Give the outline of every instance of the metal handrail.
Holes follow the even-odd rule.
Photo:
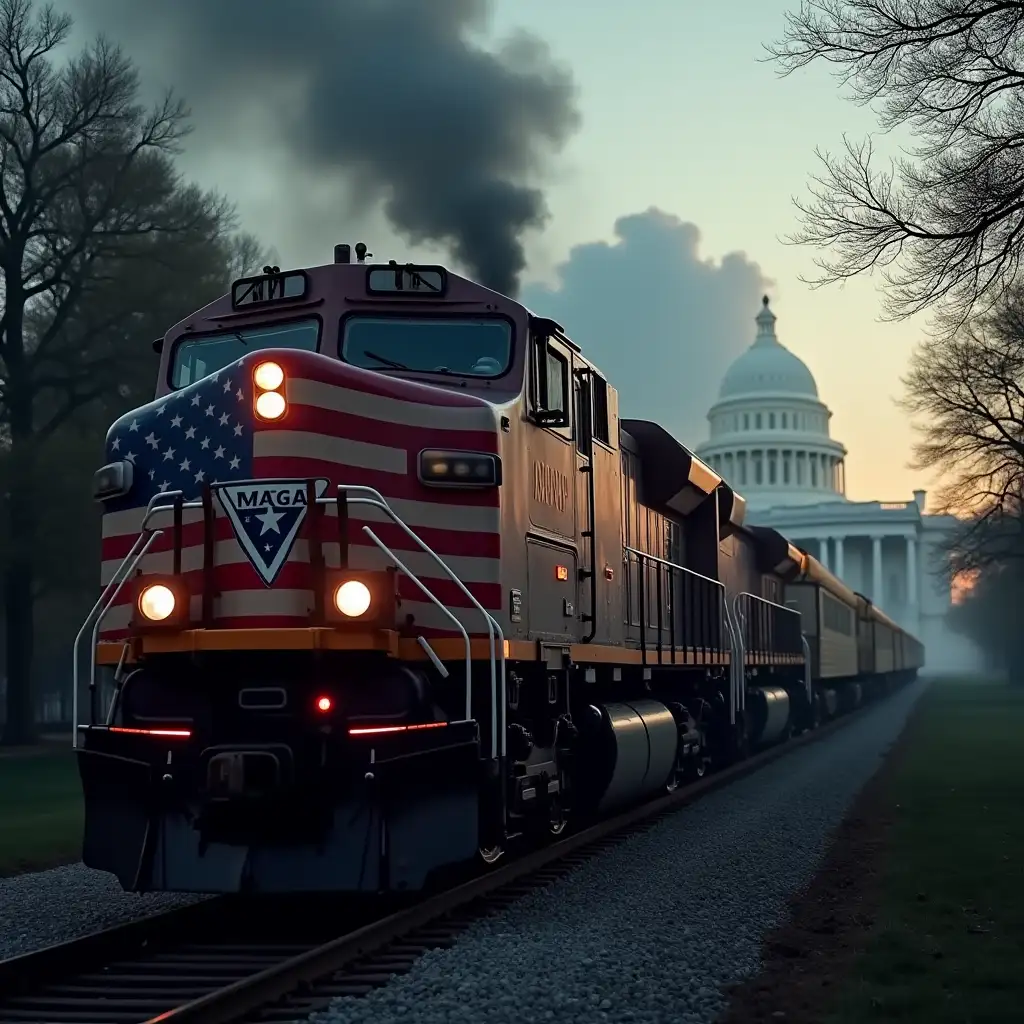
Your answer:
[[[182,501],[183,491],[160,492],[151,498],[138,535],[129,552],[117,568],[83,623],[74,643],[73,690],[73,746],[78,747],[81,644],[92,625],[92,653],[90,667],[90,693],[96,692],[96,648],[101,624],[123,587],[154,542],[164,531],[151,526],[150,520],[158,513],[204,507],[201,500]],[[490,640],[491,683],[492,757],[496,757],[498,746],[497,714],[498,662],[500,658],[501,700],[505,698],[505,673],[504,636],[499,625],[438,555],[401,520],[379,492],[371,488],[354,485],[340,487],[354,503],[379,508],[430,556],[461,590],[484,617]],[[461,634],[465,645],[466,685],[465,704],[467,720],[471,717],[472,692],[471,645],[468,633],[462,623],[429,589],[368,527],[362,529],[369,537],[424,594],[453,621]],[[320,497],[316,503],[325,505],[337,504],[337,497]],[[506,738],[502,729],[501,756],[506,753]],[[173,504],[158,504],[169,499]]]
[[[730,679],[732,690],[732,699],[730,703],[730,725],[735,725],[737,711],[745,711],[746,682],[745,669],[745,650],[742,633],[742,628],[735,623],[729,607],[727,595],[723,586],[722,592],[724,615],[731,642]]]
[[[735,724],[737,712],[745,709],[745,696],[744,651],[742,633],[737,627],[730,612],[727,590],[722,582],[670,561],[639,550],[628,545],[624,545],[624,561],[628,565],[632,555],[640,565],[642,560],[649,561],[712,585],[718,590],[720,615],[729,640],[730,662],[730,698],[729,705],[730,724]],[[641,623],[641,629],[645,629],[645,624]]]
[[[499,623],[480,603],[459,578],[435,552],[397,516],[387,503],[386,499],[375,489],[361,485],[342,485],[338,487],[347,494],[357,492],[371,496],[372,500],[356,497],[357,502],[381,508],[423,551],[432,557],[484,618],[487,625],[490,645],[492,740],[491,750],[492,758],[496,756],[499,740],[497,722],[498,678],[500,673],[500,698],[503,717],[505,709],[507,696],[506,684],[505,639]],[[503,728],[500,737],[501,757],[505,756],[507,749],[507,730]],[[329,504],[336,503],[337,499],[318,498],[318,503]]]
[[[800,613],[794,609],[754,594],[747,592],[742,592],[735,596],[733,603],[738,618],[745,629],[747,618],[742,611],[741,600],[753,601],[770,608],[777,609],[791,615],[795,616],[799,619]]]
[[[801,640],[805,658],[804,672],[806,693],[809,702],[813,702],[813,687],[812,676],[811,653],[809,643],[806,634],[801,633]]]

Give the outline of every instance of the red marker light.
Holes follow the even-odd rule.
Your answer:
[[[332,706],[332,701],[330,697],[326,696],[322,696],[317,699],[316,705],[318,710],[325,713],[331,710]]]

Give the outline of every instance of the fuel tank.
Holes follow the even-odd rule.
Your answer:
[[[590,705],[582,717],[581,730],[582,755],[574,785],[584,804],[601,814],[641,801],[666,787],[675,768],[679,739],[679,727],[669,709],[660,702],[644,699],[627,702]]]
[[[787,691],[780,687],[757,688],[747,690],[747,711],[751,726],[750,736],[751,742],[757,745],[768,745],[776,742],[784,736],[790,724],[791,714],[791,703]]]

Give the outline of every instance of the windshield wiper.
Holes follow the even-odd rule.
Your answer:
[[[412,370],[412,368],[402,363],[382,356],[369,350],[364,349],[362,354],[388,367],[400,370]]]

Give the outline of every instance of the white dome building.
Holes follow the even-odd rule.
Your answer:
[[[829,436],[830,411],[818,396],[816,381],[805,363],[780,343],[775,332],[776,318],[765,295],[762,309],[756,318],[757,332],[754,342],[731,366],[722,381],[717,402],[708,413],[710,440],[698,448],[697,454],[743,493],[752,512],[777,505],[812,504],[845,499],[844,446]]]
[[[814,377],[804,362],[782,345],[775,334],[775,319],[766,296],[756,320],[757,332],[753,343],[727,370],[716,401],[709,411],[710,438],[695,451],[748,501],[748,520],[756,525],[772,527],[818,559],[854,590],[866,595],[925,644],[926,668],[932,673],[976,671],[983,661],[968,640],[951,635],[945,621],[952,597],[948,580],[939,572],[945,537],[954,519],[925,513],[925,490],[914,491],[911,501],[848,501],[845,492],[845,447],[829,435],[830,409],[820,400]]]

